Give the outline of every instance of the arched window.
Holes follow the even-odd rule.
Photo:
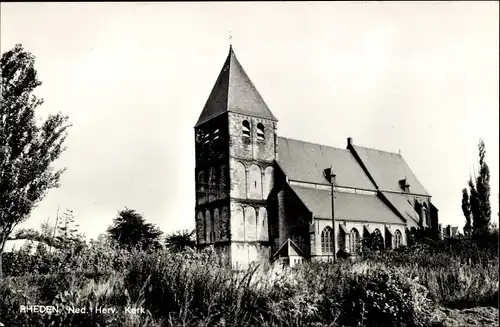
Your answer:
[[[245,230],[244,211],[242,206],[238,205],[237,205],[231,213],[231,221],[230,225],[231,231],[231,240],[236,241],[244,241],[245,239]]]
[[[246,120],[245,119],[242,123],[242,133],[244,137],[250,137],[250,123]]]
[[[246,171],[245,167],[241,162],[237,162],[232,169],[231,184],[231,196],[234,198],[246,198],[247,189],[246,188]]]
[[[402,233],[398,230],[397,229],[394,233],[394,248],[397,248],[401,246],[402,244]]]
[[[244,210],[244,215],[245,227],[244,231],[245,235],[245,241],[256,241],[257,239],[257,230],[256,211],[254,207],[245,207]]]
[[[332,239],[332,235],[333,231],[331,227],[327,225],[323,230],[321,234],[321,249],[323,254],[332,254],[333,252]]]
[[[213,232],[213,227],[212,218],[209,210],[207,208],[205,215],[205,225],[206,231],[205,229],[206,234],[205,239],[207,243],[212,243],[213,239],[212,240]]]
[[[356,228],[352,228],[350,232],[349,243],[349,253],[354,254],[358,252],[359,248],[360,239],[360,235]]]
[[[213,135],[213,139],[215,140],[219,139],[220,135],[220,132],[218,128],[214,130]]]
[[[265,138],[264,129],[264,125],[262,123],[258,123],[257,126],[257,139],[260,140],[264,140]]]
[[[215,201],[217,198],[217,189],[216,172],[214,167],[210,167],[209,171],[208,200],[210,202]]]
[[[223,165],[220,169],[220,172],[218,180],[218,197],[219,199],[223,199],[227,198],[227,191],[226,187],[228,182],[227,179],[227,174],[226,169],[227,171],[227,166]]]
[[[268,224],[267,212],[266,208],[260,206],[258,214],[257,235],[259,241],[268,241],[269,239]]]
[[[221,224],[220,219],[219,210],[220,209],[216,208],[214,210],[214,242],[216,242],[220,241],[221,237],[220,236]]]
[[[205,176],[203,171],[199,171],[197,180],[198,186],[197,184],[198,192],[198,204],[202,204],[206,202],[206,193]]]
[[[250,166],[248,174],[248,190],[247,197],[253,199],[262,199],[262,173],[260,167],[254,164]]]
[[[228,207],[224,206],[222,209],[221,214],[221,220],[220,218],[221,224],[221,240],[227,240],[229,239],[230,231],[229,226],[230,226],[229,222],[229,218]]]
[[[263,184],[263,198],[264,200],[267,199],[269,194],[273,187],[273,181],[274,183],[273,176],[273,171],[274,173],[273,167],[270,166],[265,169]]]

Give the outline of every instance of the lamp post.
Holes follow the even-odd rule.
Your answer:
[[[331,194],[332,222],[332,230],[333,234],[332,236],[333,254],[333,262],[336,262],[336,233],[335,212],[335,197],[334,192],[336,179],[336,175],[332,173],[332,167],[331,167],[324,170],[324,175],[326,179],[327,179],[331,186]]]

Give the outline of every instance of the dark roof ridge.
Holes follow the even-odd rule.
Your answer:
[[[348,149],[336,147],[328,145],[301,140],[289,137],[278,136],[278,138],[282,138],[281,139],[294,141],[302,143],[314,145],[324,147],[350,152],[349,151]]]
[[[403,158],[402,154],[400,153],[395,152],[391,151],[384,150],[373,148],[362,146],[356,145],[352,145],[355,147],[364,149],[374,151],[385,153],[402,157]]]

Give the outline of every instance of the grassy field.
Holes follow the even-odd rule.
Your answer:
[[[171,253],[166,250],[151,252],[118,250],[102,244],[94,244],[49,254],[41,247],[34,256],[24,251],[4,256],[5,279],[0,284],[0,321],[6,326],[126,326],[395,326],[443,326],[438,308],[458,309],[489,306],[498,307],[499,270],[498,251],[498,236],[492,236],[489,240],[480,242],[467,240],[421,244],[391,252],[369,254],[352,261],[346,261],[335,263],[307,263],[297,268],[289,269],[267,266],[255,266],[243,272],[235,272],[225,268],[211,252],[198,253],[193,251]],[[50,305],[61,309],[54,313],[21,312],[20,307],[30,305]],[[86,310],[85,314],[68,312],[67,306]],[[95,308],[114,310],[115,312],[96,312]]]

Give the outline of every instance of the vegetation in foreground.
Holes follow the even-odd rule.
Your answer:
[[[436,312],[439,307],[459,308],[481,306],[498,306],[499,267],[498,258],[498,234],[491,234],[489,238],[452,240],[418,243],[410,247],[391,252],[372,252],[357,260],[332,263],[309,263],[293,269],[283,270],[277,267],[256,266],[242,272],[236,272],[224,267],[218,257],[210,251],[198,253],[190,249],[172,251],[166,248],[147,252],[139,247],[130,251],[113,245],[108,241],[95,242],[48,253],[42,245],[33,256],[28,249],[4,255],[5,278],[0,285],[0,321],[7,326],[267,326],[440,326],[440,319]],[[51,305],[62,308],[69,306],[87,309],[87,314],[73,314],[64,309],[57,313],[25,313],[20,311],[21,305]],[[117,309],[115,313],[104,314],[89,311],[96,307]],[[144,313],[133,314],[124,310],[128,308],[146,309]]]

